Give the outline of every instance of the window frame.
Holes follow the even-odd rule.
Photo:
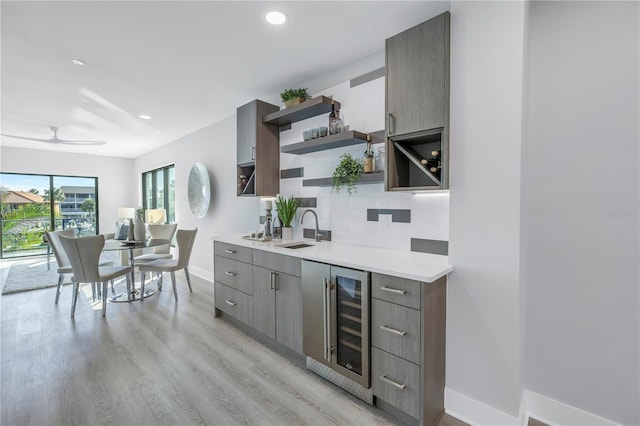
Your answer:
[[[174,179],[175,181],[175,164],[171,164],[164,166],[146,171],[141,173],[142,183],[142,206],[144,210],[158,208],[158,202],[160,198],[158,192],[158,175],[162,172],[162,182],[163,194],[162,199],[163,203],[163,207],[166,211],[165,223],[175,223],[175,186],[171,188],[169,179],[172,171]],[[151,205],[149,205],[147,194],[148,190],[147,185],[147,176],[151,176]],[[170,196],[170,191],[174,192],[173,197]],[[173,205],[170,203],[173,198]]]

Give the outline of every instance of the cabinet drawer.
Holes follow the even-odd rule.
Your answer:
[[[250,264],[227,258],[215,255],[214,258],[214,271],[215,281],[219,282],[248,294],[252,294],[252,265]]]
[[[215,241],[214,244],[214,254],[228,258],[237,260],[248,263],[252,263],[252,250],[251,248]]]
[[[416,364],[420,364],[421,320],[420,311],[408,308],[388,302],[375,299],[372,299],[371,304],[372,319],[371,326],[372,345],[378,348],[408,360]]]
[[[262,267],[275,271],[299,277],[301,276],[301,259],[294,257],[270,252],[257,249],[253,249],[253,264]]]
[[[372,273],[372,297],[409,307],[415,309],[420,309],[421,305],[421,283],[417,281],[376,273]]]
[[[252,297],[246,294],[224,285],[218,282],[215,282],[214,304],[216,308],[229,315],[251,326],[252,326]]]
[[[371,379],[373,394],[379,398],[417,419],[419,419],[420,401],[420,385],[419,381],[420,373],[420,367],[412,363],[383,351],[376,348],[372,348],[371,353],[372,372]]]

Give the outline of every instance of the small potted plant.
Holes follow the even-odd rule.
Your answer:
[[[144,220],[144,211],[142,207],[137,207],[135,210],[135,220],[133,229],[134,237],[135,241],[144,241],[146,238],[146,230]]]
[[[293,239],[293,230],[292,223],[295,217],[296,212],[299,205],[298,200],[292,196],[288,198],[283,198],[282,196],[278,196],[275,201],[278,217],[282,225],[282,240],[289,240]]]
[[[341,160],[340,162],[334,171],[333,176],[333,188],[339,192],[342,187],[346,187],[348,194],[352,195],[354,191],[357,191],[356,186],[358,180],[364,171],[362,162],[354,158],[348,153],[341,155]]]
[[[290,106],[298,104],[306,100],[311,98],[306,88],[301,88],[297,89],[287,89],[280,94],[281,98],[284,103],[286,108],[290,107]]]

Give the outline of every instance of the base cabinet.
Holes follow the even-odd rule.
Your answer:
[[[444,413],[445,349],[446,289],[446,276],[432,283],[424,283],[375,273],[372,274],[371,331],[372,346],[371,351],[371,380],[374,396],[417,420],[420,425],[435,425]]]
[[[284,345],[297,352],[302,354],[302,323],[298,319],[302,318],[302,306],[301,283],[300,277],[289,275],[275,270],[253,265],[253,315],[254,323],[253,328]]]
[[[302,355],[302,313],[301,262],[299,258],[218,242],[214,242],[215,306],[217,316],[224,313],[248,325],[257,331],[296,352]]]

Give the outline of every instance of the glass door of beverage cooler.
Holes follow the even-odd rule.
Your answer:
[[[334,369],[365,387],[369,387],[369,278],[366,272],[336,267],[332,267],[332,288],[334,296],[333,313],[332,317],[335,318],[335,327],[332,334],[333,360]]]

